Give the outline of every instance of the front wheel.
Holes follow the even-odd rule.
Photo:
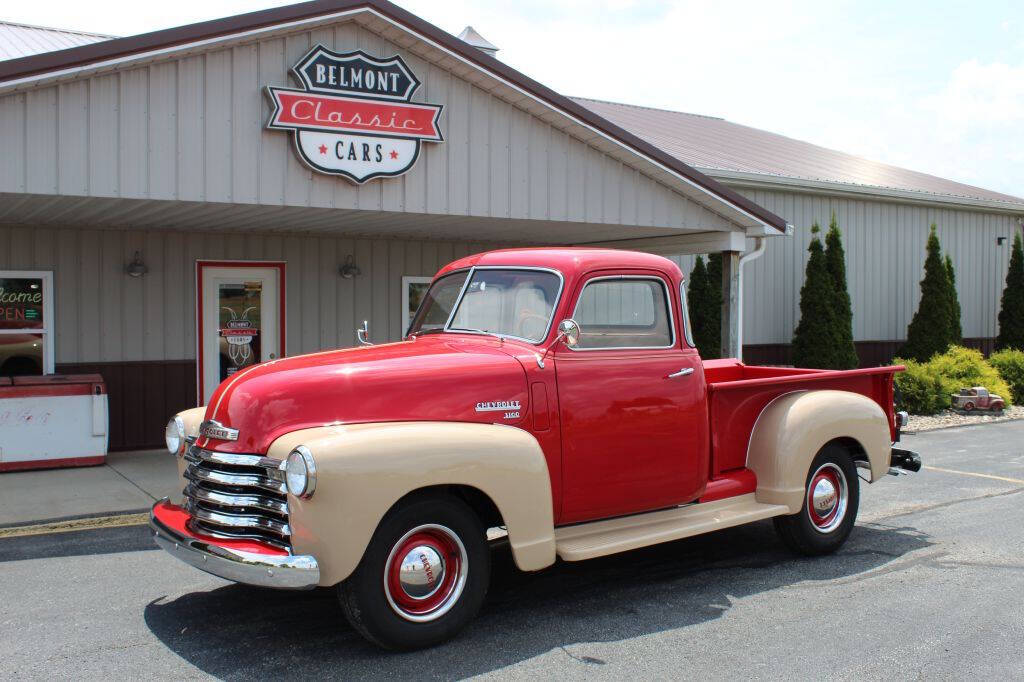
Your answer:
[[[777,531],[784,543],[796,552],[807,555],[820,555],[834,552],[845,542],[855,523],[859,505],[859,481],[854,463],[846,450],[838,445],[828,445],[819,452],[811,465],[806,482],[803,505],[799,513],[794,515],[775,517],[774,522]]]
[[[388,513],[377,528],[356,571],[339,586],[339,597],[346,616],[355,629],[372,642],[389,649],[417,649],[437,644],[454,636],[477,614],[486,594],[490,577],[490,554],[485,532],[474,512],[459,499],[444,495],[409,499]]]

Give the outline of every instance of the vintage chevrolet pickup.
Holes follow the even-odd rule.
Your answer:
[[[168,422],[167,447],[177,457],[184,500],[162,500],[152,508],[151,525],[158,543],[180,560],[228,580],[277,588],[335,587],[348,620],[366,638],[388,648],[417,648],[451,638],[475,616],[489,587],[491,553],[487,529],[504,530],[517,569],[534,572],[562,561],[580,561],[772,517],[783,542],[804,555],[833,552],[848,538],[858,512],[860,476],[869,483],[900,469],[919,470],[919,456],[894,447],[904,415],[893,412],[893,367],[838,371],[746,366],[732,359],[702,362],[692,342],[681,270],[659,256],[624,251],[566,248],[502,250],[463,258],[444,267],[434,279],[403,341],[279,359],[248,367],[223,381],[207,406],[183,411]]]

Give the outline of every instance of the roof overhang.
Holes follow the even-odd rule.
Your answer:
[[[217,47],[250,42],[268,34],[305,30],[351,17],[406,49],[436,61],[466,79],[513,104],[524,107],[538,117],[607,154],[633,166],[727,219],[748,235],[786,234],[789,227],[784,219],[611,122],[386,0],[318,0],[22,58],[0,63],[0,94],[85,77],[90,75],[175,58]]]
[[[873,185],[822,180],[709,168],[700,168],[702,172],[732,187],[740,187],[753,189],[793,191],[812,194],[845,195],[855,198],[934,206],[938,205],[947,208],[961,208],[999,213],[1024,214],[1024,204],[971,197],[942,194]]]

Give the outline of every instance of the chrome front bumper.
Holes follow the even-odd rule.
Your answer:
[[[259,586],[284,589],[310,589],[318,585],[320,576],[318,563],[312,555],[275,555],[250,552],[219,546],[191,536],[169,526],[158,518],[157,508],[167,502],[161,501],[155,504],[151,511],[149,525],[159,546],[182,561],[205,572],[236,582]]]

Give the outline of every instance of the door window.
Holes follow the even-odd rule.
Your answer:
[[[573,350],[586,350],[620,348],[667,348],[674,345],[674,333],[666,286],[660,278],[615,277],[595,279],[588,282],[581,293],[572,317],[579,324],[581,332],[579,342]]]
[[[0,271],[0,376],[37,375],[54,373],[52,334],[53,327],[52,296],[52,273],[48,271]]]

